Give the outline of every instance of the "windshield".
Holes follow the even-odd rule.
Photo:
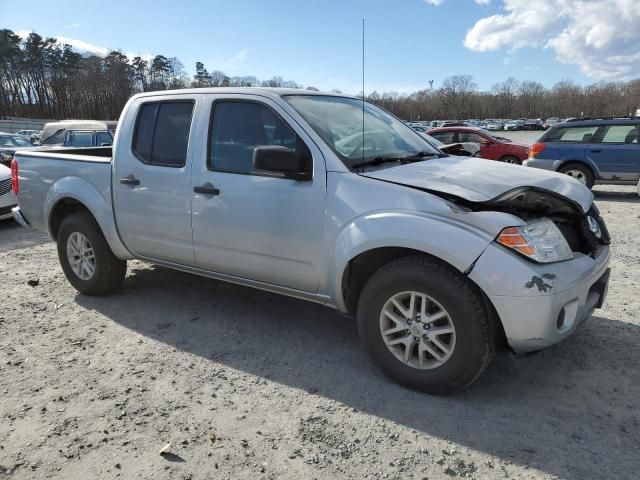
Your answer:
[[[364,163],[369,163],[381,158],[402,158],[420,155],[441,155],[439,151],[434,148],[419,134],[385,111],[371,104],[365,102],[363,115],[363,102],[357,99],[333,96],[311,95],[290,95],[283,97],[309,124],[348,168],[352,169]]]

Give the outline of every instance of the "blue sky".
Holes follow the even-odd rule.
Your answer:
[[[203,61],[209,70],[220,69],[231,75],[256,75],[260,80],[276,75],[325,90],[336,88],[352,93],[360,90],[361,18],[366,18],[366,90],[407,92],[427,87],[432,78],[436,89],[448,75],[471,74],[481,89],[490,89],[493,84],[512,75],[520,80],[535,80],[549,86],[564,77],[585,85],[601,79],[626,79],[640,73],[640,58],[632,59],[622,65],[607,65],[602,69],[598,55],[610,56],[629,41],[637,54],[638,37],[619,39],[614,31],[604,39],[606,49],[592,48],[576,59],[571,52],[590,48],[589,39],[571,37],[571,28],[585,20],[570,10],[555,9],[553,0],[337,0],[282,0],[266,1],[252,0],[216,1],[112,0],[107,2],[66,0],[53,4],[49,1],[29,0],[28,5],[12,0],[0,0],[0,27],[19,31],[35,31],[45,36],[64,37],[87,49],[119,49],[127,53],[175,56],[182,60],[188,73],[192,75],[195,61]],[[592,0],[592,4],[609,4],[608,9],[629,6],[632,23],[640,19],[640,0]],[[590,19],[594,22],[605,16],[595,11]],[[575,0],[554,0],[568,4]],[[532,16],[541,16],[531,25]]]

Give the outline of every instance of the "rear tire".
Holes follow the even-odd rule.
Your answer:
[[[590,189],[594,186],[594,178],[593,173],[590,168],[583,164],[579,163],[569,163],[561,166],[558,170],[558,172],[568,175],[582,183]]]
[[[357,321],[360,335],[373,361],[384,374],[397,383],[413,389],[432,394],[451,394],[465,389],[475,381],[490,363],[495,350],[495,340],[491,334],[490,319],[483,305],[480,292],[463,275],[440,261],[424,256],[414,256],[399,259],[388,264],[373,274],[366,284],[358,300]],[[411,292],[416,293],[415,309],[411,310]],[[421,308],[426,299],[427,308]],[[445,315],[436,321],[430,320]],[[407,299],[403,304],[402,297]]]
[[[93,296],[103,295],[112,292],[122,284],[126,273],[126,262],[115,257],[109,246],[96,221],[90,214],[83,212],[78,212],[70,215],[63,220],[60,226],[57,237],[57,247],[59,260],[66,277],[73,287],[81,293]]]

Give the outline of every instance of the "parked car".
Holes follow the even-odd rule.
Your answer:
[[[11,170],[0,163],[0,221],[8,218],[12,218],[12,210],[17,204],[17,200],[15,194],[12,190],[12,177]]]
[[[33,149],[34,145],[30,142],[20,135],[0,132],[0,163],[6,167],[10,167],[11,161],[16,151],[27,149]]]
[[[385,374],[403,385],[436,394],[458,391],[470,385],[488,365],[497,347],[526,352],[545,348],[566,338],[603,303],[608,284],[609,240],[589,189],[564,175],[465,157],[448,157],[429,145],[422,136],[382,109],[358,98],[289,89],[214,88],[143,93],[132,97],[123,109],[114,148],[48,150],[17,152],[12,176],[20,205],[13,212],[19,222],[48,232],[56,242],[63,272],[76,290],[88,295],[103,295],[123,284],[127,260],[136,258],[179,270],[318,302],[356,317],[360,335],[374,361]],[[362,141],[354,143],[349,139],[356,134]]]
[[[532,119],[528,119],[524,124],[522,128],[523,130],[530,131],[539,131],[544,130],[544,127],[541,121],[542,120]]]
[[[83,121],[70,121],[52,122],[45,125],[41,136],[40,145],[67,147],[77,147],[75,148],[87,147],[108,146],[112,145],[117,122],[113,121]]]
[[[19,135],[30,141],[32,144],[36,144],[39,142],[40,136],[40,131],[38,130],[21,130],[17,132],[16,131],[16,135]]]
[[[480,145],[476,143],[470,142],[447,144],[441,142],[427,133],[423,133],[424,137],[430,145],[448,155],[461,156],[477,156],[480,149]]]
[[[483,129],[471,127],[454,127],[450,128],[439,128],[428,131],[428,134],[436,138],[445,144],[465,142],[471,142],[480,144],[480,150],[479,155],[481,158],[501,161],[507,163],[520,164],[527,159],[529,152],[529,146],[514,142],[504,137],[495,135],[488,131]]]
[[[552,170],[569,175],[590,188],[595,184],[628,184],[635,185],[640,175],[640,118],[612,118],[608,119],[575,120],[558,124],[551,128],[530,148],[529,157],[525,164],[530,167]]]
[[[488,130],[493,131],[499,131],[503,130],[504,124],[501,122],[497,121],[493,120],[495,121],[489,121],[485,124],[485,128]]]
[[[544,123],[543,122],[543,127],[545,130],[559,123],[561,123],[561,120],[557,117],[551,117],[547,119],[546,119]]]
[[[520,126],[517,120],[511,120],[506,122],[505,121],[504,128],[503,126],[504,131],[515,131],[520,129]]]

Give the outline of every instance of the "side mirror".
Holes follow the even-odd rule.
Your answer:
[[[253,157],[253,164],[255,169],[265,171],[283,174],[285,177],[301,181],[309,180],[313,177],[309,162],[303,157],[297,154],[295,150],[281,146],[271,145],[264,146],[259,146],[254,148]]]
[[[488,146],[493,145],[493,142],[489,140],[485,139],[480,142],[480,144],[483,146]]]

